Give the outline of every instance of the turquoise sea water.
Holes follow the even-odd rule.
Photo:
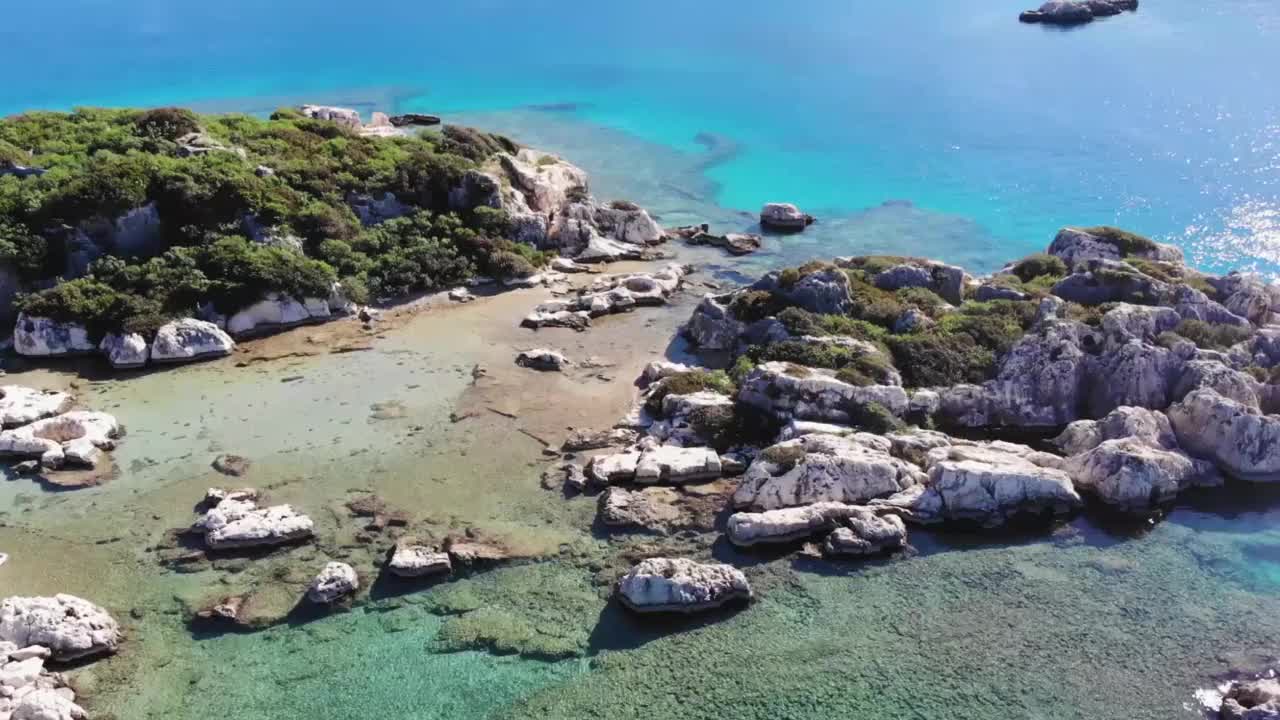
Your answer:
[[[940,214],[952,231],[942,240],[922,243],[905,231],[900,250],[950,249],[983,269],[1045,244],[1061,224],[1118,223],[1183,244],[1205,267],[1280,266],[1280,88],[1270,75],[1280,64],[1280,6],[1260,0],[1151,0],[1138,11],[1071,31],[1019,25],[1014,18],[1028,1],[888,3],[824,0],[785,5],[760,0],[626,3],[537,0],[433,4],[388,0],[368,8],[333,2],[228,0],[179,6],[164,0],[52,0],[8,6],[0,35],[0,113],[88,104],[200,103],[206,107],[260,110],[307,97],[387,109],[466,113],[534,107],[558,120],[606,127],[697,157],[709,135],[723,151],[705,171],[713,199],[726,208],[751,210],[768,200],[793,200],[825,218],[848,217],[893,200]],[[856,249],[858,238],[843,232],[831,241]]]

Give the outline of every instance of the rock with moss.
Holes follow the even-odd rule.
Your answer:
[[[1122,260],[1129,257],[1182,264],[1183,252],[1175,246],[1158,243],[1140,235],[1112,227],[1099,226],[1087,228],[1066,227],[1060,230],[1048,249],[1046,254],[1063,260],[1069,268],[1078,268],[1098,260]]]
[[[918,467],[891,455],[892,443],[885,438],[860,432],[848,437],[820,434],[808,435],[771,446],[758,454],[741,480],[733,498],[733,507],[761,511],[831,502],[862,505],[871,499],[892,495],[924,481],[925,477]]]
[[[809,368],[782,362],[767,362],[755,368],[742,383],[738,401],[783,423],[798,420],[854,424],[874,405],[884,409],[892,416],[901,417],[909,407],[909,396],[902,387],[885,385],[856,386],[839,380],[836,371]]]
[[[1174,286],[1143,273],[1131,265],[1120,260],[1102,259],[1093,259],[1076,266],[1076,271],[1053,286],[1052,293],[1064,300],[1090,306],[1116,302],[1126,302],[1140,304],[1160,304],[1168,301],[1175,295]]]
[[[853,301],[850,291],[850,283],[846,274],[837,268],[829,267],[805,274],[792,282],[782,273],[773,272],[766,275],[751,287],[755,291],[773,293],[783,298],[789,304],[818,314],[842,314],[848,311]]]
[[[750,600],[752,596],[751,586],[742,572],[729,565],[697,562],[687,559],[653,558],[640,562],[620,580],[618,587],[618,596],[623,605],[634,611],[642,613],[693,613],[715,609],[732,602]]]

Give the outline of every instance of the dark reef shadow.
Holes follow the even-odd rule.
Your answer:
[[[607,650],[632,650],[637,649],[652,641],[673,635],[693,631],[726,620],[749,606],[749,601],[741,600],[728,603],[722,607],[697,613],[660,613],[644,614],[628,610],[617,598],[612,598],[601,612],[600,616],[588,639],[587,655],[594,655]]]
[[[368,600],[372,602],[387,600],[430,590],[440,585],[455,581],[460,577],[452,573],[445,573],[417,578],[404,578],[382,570],[378,574],[369,590]]]

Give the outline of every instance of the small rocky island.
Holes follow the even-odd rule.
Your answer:
[[[1138,7],[1138,0],[1051,0],[1042,5],[1036,10],[1023,11],[1018,18],[1023,23],[1034,23],[1062,26],[1071,26],[1085,24],[1099,18],[1117,15],[1125,11],[1136,11]]]

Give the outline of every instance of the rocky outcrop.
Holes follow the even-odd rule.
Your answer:
[[[50,656],[50,649],[37,645],[22,647],[0,639],[0,717],[9,720],[85,720],[85,711],[75,703],[76,693],[67,685],[66,678],[60,674],[46,671],[45,665]]]
[[[70,394],[46,390],[39,390],[17,385],[0,386],[0,425],[4,428],[13,428],[67,412],[73,404],[73,398]]]
[[[705,245],[722,248],[732,255],[746,255],[759,250],[763,244],[763,238],[759,235],[744,233],[731,233],[719,235],[710,232],[710,226],[706,224],[674,228],[666,230],[667,237],[683,239],[690,245],[696,246]]]
[[[947,522],[966,522],[988,527],[1000,526],[1018,515],[1045,515],[1062,516],[1078,510],[1083,504],[1067,473],[1060,469],[1062,459],[1023,446],[1004,442],[978,443],[955,441],[950,445],[929,450],[926,457],[927,481],[888,498],[871,502],[872,506],[896,509],[908,520],[923,524]]]
[[[899,516],[881,514],[865,507],[859,511],[842,520],[842,525],[829,534],[823,544],[823,554],[828,557],[861,557],[895,551],[907,547],[907,532],[903,521]]]
[[[762,208],[760,215],[760,224],[764,229],[783,232],[795,232],[802,231],[816,220],[810,215],[803,213],[796,205],[788,203],[767,203]]]
[[[733,507],[762,511],[832,502],[848,504],[863,504],[873,499],[889,496],[924,482],[926,478],[919,468],[891,455],[892,442],[882,437],[860,433],[849,437],[815,434],[780,443],[760,452],[747,470],[733,496]]]
[[[191,318],[185,318],[167,323],[158,329],[151,348],[151,359],[158,363],[181,363],[226,356],[234,350],[235,344],[228,334],[212,323]]]
[[[738,346],[740,336],[745,332],[746,324],[735,318],[730,307],[733,295],[723,295],[719,296],[709,294],[704,297],[691,316],[683,331],[696,346],[705,351],[732,351]]]
[[[1114,302],[1149,304],[1167,302],[1173,298],[1174,290],[1169,284],[1146,275],[1127,263],[1118,260],[1094,259],[1076,267],[1076,271],[1053,286],[1052,293],[1065,300],[1086,305],[1097,305]]]
[[[1258,410],[1223,396],[1210,388],[1195,390],[1168,410],[1168,415],[1181,447],[1193,455],[1210,460],[1228,475],[1252,482],[1280,482],[1280,416],[1264,415]]]
[[[522,320],[522,326],[532,328],[558,326],[585,329],[594,317],[629,311],[637,307],[664,305],[683,283],[687,268],[678,264],[670,264],[657,271],[603,276],[597,279],[587,288],[581,291],[577,297],[540,304]]]
[[[0,643],[10,643],[19,648],[37,646],[48,649],[50,659],[66,662],[103,654],[114,653],[123,639],[118,622],[104,609],[88,601],[72,595],[60,594],[53,597],[10,597],[0,602]]]
[[[433,545],[424,544],[413,538],[402,538],[394,547],[386,566],[389,573],[404,578],[418,578],[446,574],[452,572],[452,565],[449,555]]]
[[[314,524],[311,518],[296,511],[289,505],[259,507],[257,493],[247,490],[228,492],[215,490],[210,492],[206,500],[207,509],[192,528],[202,534],[207,547],[212,550],[229,550],[287,544],[310,538],[313,534]]]
[[[1180,492],[1191,487],[1211,487],[1221,485],[1223,480],[1211,463],[1193,459],[1179,451],[1151,445],[1141,440],[1131,438],[1104,441],[1096,447],[1070,459],[1065,466],[1078,489],[1095,495],[1109,505],[1128,512],[1145,512],[1174,500]]]
[[[1224,694],[1219,712],[1221,720],[1280,720],[1280,681],[1272,676],[1248,681],[1232,682]]]
[[[359,112],[353,109],[330,106],[314,105],[302,105],[299,110],[303,116],[313,119],[329,121],[353,129],[360,129],[363,124]]]
[[[150,358],[150,345],[143,336],[137,333],[112,333],[105,336],[99,346],[99,350],[115,369],[135,369],[145,366]]]
[[[121,428],[114,417],[106,413],[87,411],[72,411],[42,419],[21,427],[0,432],[0,454],[38,458],[43,467],[57,469],[69,464],[79,466],[92,467],[97,464],[103,450],[113,450]]]
[[[908,394],[902,387],[885,385],[855,386],[837,379],[834,371],[807,368],[783,362],[767,362],[754,369],[743,382],[738,399],[741,403],[765,413],[784,423],[796,420],[852,424],[871,406],[878,405],[897,417],[907,413],[910,402]]]
[[[753,290],[775,293],[791,304],[812,312],[822,314],[845,314],[853,304],[848,277],[841,269],[828,267],[805,275],[793,283],[785,281],[780,272],[769,272],[752,286]]]
[[[921,259],[910,259],[876,273],[871,279],[873,284],[882,290],[894,291],[909,288],[923,288],[933,292],[950,304],[957,305],[963,302],[966,277],[962,268],[934,261]]]
[[[1046,252],[1064,261],[1069,268],[1076,268],[1097,260],[1122,260],[1128,256],[1148,260],[1178,263],[1184,262],[1182,251],[1175,246],[1146,241],[1126,246],[1119,238],[1120,234],[1109,228],[1092,228],[1086,229],[1067,227],[1060,230]],[[1081,7],[1084,3],[1068,2],[1055,2],[1047,5],[1056,5],[1065,12],[1072,12],[1071,6]]]
[[[1067,456],[1079,455],[1093,449],[1108,440],[1135,439],[1154,447],[1172,449],[1177,447],[1177,439],[1167,416],[1160,412],[1138,407],[1122,407],[1113,411],[1100,420],[1081,420],[1071,424],[1052,442]]]
[[[718,454],[709,448],[683,447],[659,444],[648,438],[637,448],[593,458],[587,468],[587,474],[602,485],[630,482],[642,484],[668,484],[677,485],[717,478],[722,475],[722,467]]]
[[[332,307],[330,299],[306,298],[301,301],[276,293],[268,293],[264,299],[230,316],[225,324],[227,332],[237,336],[276,331],[302,325],[325,322],[332,319],[335,314],[345,313],[344,299],[335,297],[340,307]]]
[[[84,326],[76,323],[55,321],[49,318],[33,316],[20,313],[15,324],[13,337],[15,349],[20,355],[38,357],[55,357],[87,354],[97,350],[97,346],[90,340],[88,332]]]
[[[750,600],[753,592],[744,574],[731,566],[720,564],[705,564],[685,559],[652,558],[641,562],[621,579],[617,593],[623,605],[634,611],[643,613],[664,612],[692,613],[714,609],[734,601]]]
[[[563,353],[543,348],[519,352],[515,360],[516,364],[522,367],[544,371],[561,371],[572,363]]]
[[[309,601],[316,604],[331,604],[352,595],[359,589],[360,585],[357,573],[349,564],[338,562],[328,562],[307,587],[306,596]]]
[[[891,548],[898,548],[905,544],[906,532],[901,520],[895,516],[882,518],[869,508],[835,502],[824,502],[805,506],[777,509],[758,513],[738,512],[729,517],[727,528],[728,539],[735,545],[745,547],[761,544],[786,544],[843,529],[840,539],[834,544],[841,549],[837,554],[869,554]],[[858,552],[859,539],[865,552]]]

